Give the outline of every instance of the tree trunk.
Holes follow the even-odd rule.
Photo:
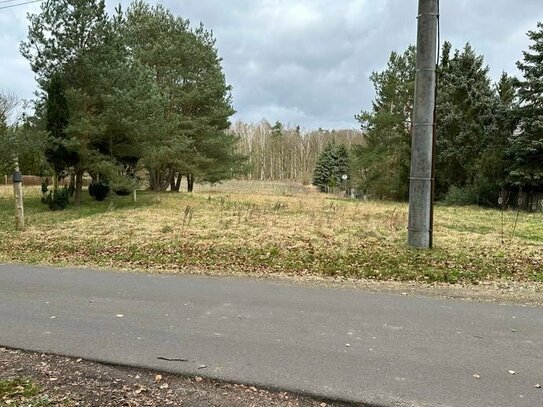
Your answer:
[[[84,170],[80,168],[76,168],[75,181],[75,203],[78,207],[81,204],[82,196],[83,178]]]
[[[70,186],[69,184],[70,197],[73,197],[75,193],[75,175],[71,170],[70,175]]]
[[[158,169],[154,169],[150,168],[147,170],[149,171],[150,187],[152,191],[157,192],[159,191],[159,185],[160,181],[159,176],[160,173]]]
[[[150,187],[153,192],[165,192],[170,184],[170,179],[166,172],[163,168],[159,167],[160,168],[148,168],[149,175]]]
[[[189,193],[191,193],[193,192],[194,184],[194,175],[192,174],[187,174],[187,189]]]
[[[175,173],[171,172],[173,173],[170,176],[169,185],[170,183],[170,192],[179,192],[175,190],[176,182],[176,177]]]
[[[180,188],[183,175],[182,174],[178,174],[177,177],[174,187],[175,192],[180,192]]]
[[[265,157],[264,152],[261,157],[260,170],[260,180],[263,181],[264,181],[265,175]]]
[[[53,190],[55,194],[58,192],[59,180],[58,173],[56,172],[54,172],[53,177]]]

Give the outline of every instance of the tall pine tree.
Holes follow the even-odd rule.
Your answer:
[[[518,123],[515,111],[518,104],[514,78],[503,72],[498,82],[494,85],[495,101],[493,111],[493,121],[488,130],[488,143],[481,150],[479,156],[474,164],[476,169],[476,174],[473,181],[473,190],[476,194],[476,201],[470,203],[477,203],[489,206],[496,206],[501,192],[507,186],[506,179],[509,162],[507,154],[511,137]]]
[[[93,114],[99,107],[92,94],[97,82],[93,63],[108,33],[108,22],[104,0],[49,0],[41,4],[41,13],[29,15],[28,40],[21,43],[21,52],[29,61],[42,90],[46,90],[54,75],[61,72],[70,111],[70,122],[65,131],[69,138],[71,148],[77,151],[78,160],[74,167],[76,182],[75,198],[77,203],[81,202],[83,175],[94,155],[90,146],[97,130],[89,120],[89,114]]]
[[[155,190],[164,190],[169,186],[174,190],[179,190],[181,177],[186,176],[188,181],[188,189],[191,190],[196,179],[214,181],[230,177],[238,162],[238,156],[234,148],[237,139],[234,134],[226,132],[230,125],[229,118],[233,113],[230,89],[226,82],[212,33],[201,27],[191,29],[188,20],[175,16],[163,6],[150,6],[138,0],[127,11],[124,26],[124,35],[135,60],[152,70],[154,79],[166,102],[164,117],[170,125],[168,131],[157,134],[143,161],[149,171],[151,188]]]
[[[451,58],[450,53],[451,47],[450,43],[444,43],[443,54],[439,70],[439,81],[437,107],[436,160],[436,189],[438,197],[443,197],[451,187],[463,188],[474,183],[479,171],[477,163],[481,154],[492,142],[492,130],[496,100],[489,76],[489,68],[484,63],[483,55],[478,55],[468,43],[462,51],[456,50]]]
[[[517,65],[524,78],[518,81],[518,91],[520,104],[519,111],[520,128],[512,138],[509,152],[512,162],[509,171],[508,182],[513,186],[526,192],[543,192],[543,22],[538,22],[536,31],[529,31],[528,36],[532,42],[528,51],[524,52],[523,61],[519,61]]]
[[[53,181],[53,189],[56,194],[58,187],[58,178],[62,171],[77,163],[78,160],[77,153],[71,149],[66,145],[68,140],[66,129],[69,123],[69,116],[68,103],[66,98],[62,75],[58,73],[54,73],[45,88],[46,93],[45,118],[45,126],[50,138],[45,154],[48,162],[54,170]]]
[[[371,112],[363,112],[356,116],[365,134],[367,142],[364,146],[357,147],[354,151],[354,171],[356,175],[358,187],[366,194],[379,198],[406,200],[409,188],[409,174],[411,139],[411,133],[415,78],[415,59],[416,51],[414,46],[410,46],[402,55],[392,51],[385,71],[379,72],[373,72],[370,78],[376,91],[376,95]]]

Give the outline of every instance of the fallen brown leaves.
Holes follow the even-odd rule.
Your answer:
[[[135,206],[127,199],[116,197],[109,203],[86,202],[81,209],[72,208],[66,212],[50,213],[38,204],[27,211],[28,227],[24,233],[17,233],[8,228],[7,218],[0,218],[0,261],[85,266],[137,270],[162,273],[193,272],[213,274],[218,270],[222,272],[270,276],[288,275],[303,279],[313,276],[391,281],[414,281],[425,283],[481,284],[502,280],[537,285],[543,282],[543,214],[522,214],[512,236],[512,226],[517,213],[506,212],[502,233],[502,212],[475,208],[436,207],[435,249],[426,253],[406,248],[407,206],[400,203],[366,202],[337,199],[301,187],[286,196],[281,194],[278,185],[273,184],[274,189],[255,194],[248,192],[247,184],[236,182],[233,189],[221,188],[221,192],[208,191],[192,194],[140,194],[140,202]],[[186,221],[186,210],[190,206],[191,213],[190,223]]]
[[[183,377],[170,374],[152,372],[147,370],[103,365],[78,359],[0,348],[0,357],[1,363],[0,380],[26,376],[25,381],[35,388],[41,404],[35,404],[40,407],[58,405],[69,407],[167,406],[234,407],[265,407],[269,406],[292,407],[316,407],[322,405],[323,401],[299,396],[284,392],[270,391],[249,385],[222,383],[197,376],[193,377]],[[340,403],[323,403],[330,407],[345,405]]]

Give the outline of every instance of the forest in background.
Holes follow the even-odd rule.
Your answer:
[[[492,81],[483,57],[468,43],[461,49],[453,49],[452,43],[444,42],[438,67],[435,143],[435,198],[450,204],[475,204],[487,206],[519,206],[528,209],[539,209],[543,200],[543,100],[543,23],[537,23],[537,29],[528,33],[532,45],[517,64],[523,78],[513,77],[504,72],[496,83]],[[309,179],[323,191],[339,186],[347,191],[355,188],[357,195],[378,199],[404,201],[408,199],[416,49],[411,46],[402,53],[392,52],[385,69],[370,75],[376,94],[371,110],[361,112],[355,116],[361,127],[361,131],[321,131],[301,133],[299,127],[285,128],[279,122],[272,126],[265,122],[255,125],[237,124],[233,131],[240,136],[240,151],[249,157],[249,178],[254,179],[292,179],[305,182]],[[348,175],[349,183],[341,179]]]
[[[73,196],[75,204],[81,201],[84,174],[93,178],[89,192],[97,200],[112,192],[126,194],[144,184],[154,191],[180,191],[182,179],[187,181],[187,191],[192,191],[195,182],[214,183],[233,178],[256,180],[292,180],[317,186],[322,191],[342,191],[373,199],[405,201],[408,197],[416,49],[412,45],[403,52],[392,52],[385,68],[370,75],[375,91],[372,109],[355,114],[361,130],[306,130],[279,122],[230,123],[234,111],[230,87],[225,79],[213,34],[201,25],[193,28],[188,20],[172,14],[167,8],[136,1],[126,10],[117,9],[113,16],[106,15],[104,0],[91,0],[75,4],[68,0],[53,0],[43,3],[40,13],[29,16],[28,38],[20,47],[35,73],[39,87],[32,114],[24,114],[12,125],[7,120],[19,100],[12,95],[0,93],[0,173],[12,173],[14,158],[18,158],[23,173],[52,177],[52,190],[43,189],[52,208],[61,208]],[[453,204],[505,205],[511,203],[534,209],[543,190],[543,87],[543,23],[538,23],[536,29],[527,34],[532,43],[518,64],[520,79],[504,73],[495,84],[483,59],[469,43],[457,50],[448,42],[443,43],[438,64],[436,123],[436,199]],[[58,179],[71,179],[69,191],[58,188]]]
[[[306,185],[312,183],[316,163],[318,158],[329,144],[337,144],[344,145],[349,149],[366,144],[363,132],[356,130],[325,130],[321,129],[310,131],[301,131],[300,126],[289,127],[277,122],[273,125],[264,120],[256,124],[249,124],[241,122],[235,123],[230,130],[239,137],[238,148],[240,153],[247,157],[245,177],[250,180],[296,180]]]

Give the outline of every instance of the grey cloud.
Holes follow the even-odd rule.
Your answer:
[[[392,50],[402,51],[415,42],[417,0],[228,0],[186,0],[182,2],[171,0],[162,2],[175,13],[190,19],[193,24],[201,22],[215,33],[228,82],[232,84],[235,108],[238,112],[235,118],[247,121],[258,121],[265,117],[271,122],[278,120],[307,128],[359,127],[353,116],[362,109],[369,109],[374,96],[369,76],[372,71],[383,69]],[[441,17],[442,39],[451,41],[458,49],[469,41],[479,53],[483,53],[494,77],[498,77],[502,70],[516,73],[515,64],[529,44],[524,32],[535,27],[537,21],[543,19],[543,11],[538,0],[524,0],[518,3],[510,0],[443,0]],[[21,7],[6,20],[0,10],[0,36],[6,37],[0,45],[1,56],[0,66],[4,74],[0,79],[0,88],[10,87],[26,96],[32,92],[33,80],[29,69],[23,69],[26,63],[18,54],[18,43],[26,33],[25,12]],[[10,78],[18,78],[16,86]],[[122,0],[123,8],[130,2]]]

